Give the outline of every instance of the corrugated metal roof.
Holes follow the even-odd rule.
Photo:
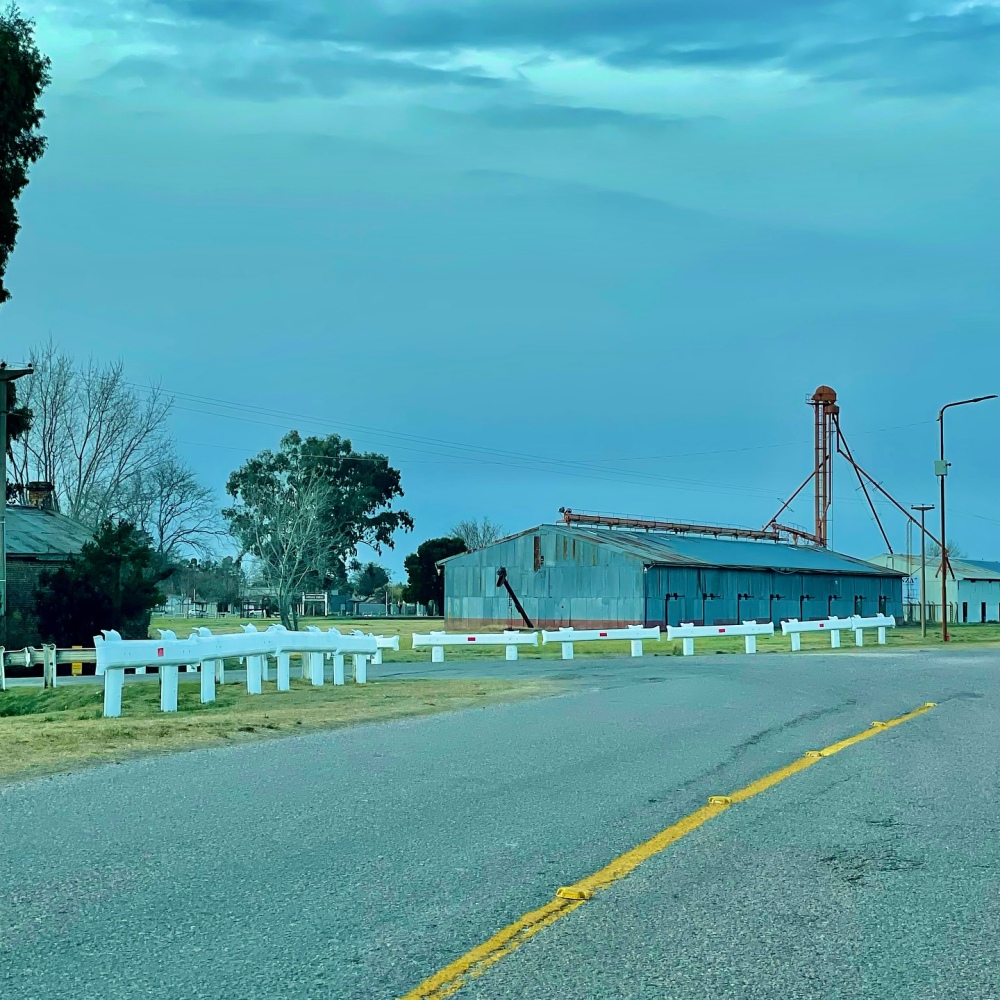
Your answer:
[[[902,572],[879,567],[863,560],[830,550],[804,545],[800,546],[778,543],[720,539],[709,537],[653,532],[633,532],[593,528],[575,528],[567,529],[579,537],[614,546],[624,552],[661,565],[684,565],[735,568],[769,568],[805,572],[904,576]]]
[[[713,537],[564,525],[538,525],[494,544],[498,544],[530,534],[552,533],[604,545],[651,565],[705,567],[775,569],[809,573],[845,573],[867,575],[904,577],[906,573],[830,550],[806,545],[799,546],[781,543],[718,539]],[[467,557],[470,553],[462,553],[437,562],[439,566]]]
[[[949,557],[950,570],[956,578],[970,580],[987,579],[1000,579],[1000,562]],[[875,557],[872,561],[877,565],[907,564],[907,556],[899,554],[891,555],[887,553]],[[926,557],[926,571],[929,577],[939,575],[940,561],[939,557]],[[916,575],[920,570],[920,556],[912,554],[909,557],[909,575]]]
[[[6,510],[6,545],[8,554],[12,556],[29,556],[62,555],[79,552],[85,542],[92,540],[92,533],[77,521],[59,513],[26,506],[8,506]]]
[[[977,571],[992,578],[1000,578],[1000,562],[963,559],[959,562],[963,568],[969,568],[971,571],[967,578],[978,578]],[[956,561],[949,559],[954,568]]]

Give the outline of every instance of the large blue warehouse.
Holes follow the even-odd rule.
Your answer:
[[[440,565],[445,577],[445,614],[449,627],[469,628],[525,625],[507,591],[497,584],[498,570],[505,567],[509,584],[535,626],[612,626],[634,623],[661,626],[680,623],[725,624],[754,620],[763,622],[882,612],[902,618],[902,573],[816,546],[572,525],[551,524],[539,526],[473,551],[442,560]]]

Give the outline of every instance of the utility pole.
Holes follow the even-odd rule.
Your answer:
[[[944,414],[947,409],[958,406],[977,403],[988,400],[1000,398],[996,393],[984,396],[948,403],[939,410],[938,418],[940,433],[940,457],[935,463],[935,473],[940,479],[941,555],[940,564],[942,595],[942,641],[947,643],[950,639],[948,631],[947,576],[949,569],[946,529],[945,508],[945,483],[949,464],[945,458]]]
[[[11,396],[9,385],[18,378],[32,374],[34,369],[30,366],[24,369],[8,368],[6,362],[0,361],[0,485],[3,491],[3,495],[0,501],[0,646],[6,645],[7,636],[7,607],[6,522],[7,451],[7,432],[9,407]]]
[[[934,509],[934,505],[910,505],[912,509],[920,512],[920,525],[921,529],[920,546],[920,615],[921,637],[926,638],[927,631],[926,626],[926,539],[925,518],[926,512]]]

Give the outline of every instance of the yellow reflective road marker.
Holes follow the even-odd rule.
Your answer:
[[[846,748],[910,720],[937,706],[929,701],[919,708],[890,720],[873,722],[869,729],[817,751],[809,751],[801,758],[727,795],[711,796],[707,804],[616,859],[597,872],[569,886],[560,887],[552,900],[543,906],[524,915],[429,978],[403,996],[399,1000],[442,1000],[453,995],[536,934],[581,906],[593,897],[596,892],[607,888],[633,871],[643,862],[661,852],[733,805],[748,800],[793,775]]]

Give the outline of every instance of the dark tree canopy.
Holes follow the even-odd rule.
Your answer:
[[[388,571],[376,562],[371,561],[363,565],[358,564],[350,579],[351,586],[355,594],[360,597],[383,597],[390,581],[390,575]]]
[[[4,282],[8,263],[15,246],[20,226],[15,205],[27,183],[29,167],[42,157],[47,141],[39,130],[44,114],[37,104],[42,92],[49,82],[49,59],[40,52],[35,42],[33,22],[23,17],[16,5],[11,4],[0,15],[0,303],[7,301],[11,296]]]
[[[144,535],[128,522],[115,523],[109,520],[102,524],[93,541],[53,572],[43,574],[37,595],[40,630],[44,640],[63,646],[77,644],[89,646],[102,629],[117,629],[124,638],[147,638],[152,609],[165,600],[157,586],[169,571],[162,568],[162,563]]]
[[[405,601],[429,605],[432,601],[439,613],[443,611],[444,601],[444,573],[439,573],[435,563],[440,560],[467,551],[467,546],[461,539],[450,537],[442,537],[427,540],[418,547],[416,552],[405,557],[404,564],[408,578],[403,594]]]

